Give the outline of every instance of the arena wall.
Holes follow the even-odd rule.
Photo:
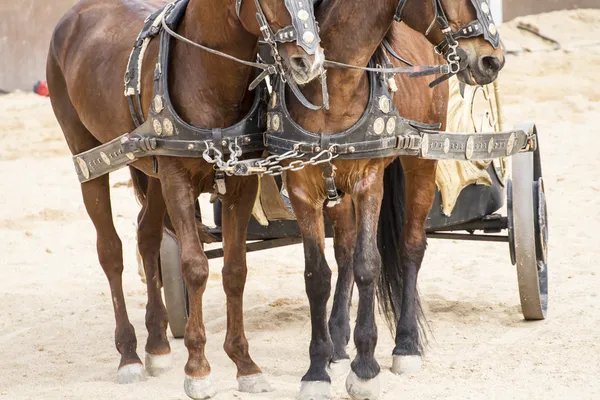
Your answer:
[[[519,16],[534,14],[565,9],[588,8],[600,8],[600,0],[503,0],[503,21],[509,21]]]
[[[36,81],[45,79],[45,71],[46,59],[51,34],[56,24],[68,9],[74,4],[77,0],[0,0],[0,90],[11,91],[16,89],[31,90]]]

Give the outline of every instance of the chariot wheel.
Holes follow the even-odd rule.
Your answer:
[[[174,233],[167,229],[164,229],[160,252],[160,268],[166,306],[170,329],[175,338],[183,338],[188,317],[189,306],[188,301],[187,292],[181,271],[181,253],[178,241]]]
[[[517,266],[518,281],[522,312],[526,320],[541,320],[546,318],[548,303],[548,230],[546,200],[542,175],[538,136],[538,145],[535,152],[520,153],[512,157],[512,175],[507,187],[508,203],[509,242],[512,264]],[[527,124],[516,128],[529,132],[537,133],[534,124]]]

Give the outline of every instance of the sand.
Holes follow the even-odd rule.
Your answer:
[[[392,341],[381,320],[377,356],[382,368],[382,399],[479,398],[600,398],[600,273],[596,263],[600,255],[597,234],[600,228],[600,137],[597,131],[600,124],[600,46],[588,38],[600,38],[600,11],[577,11],[528,17],[547,34],[561,40],[563,51],[526,53],[510,57],[500,80],[505,97],[505,121],[508,127],[521,120],[536,120],[540,133],[550,218],[550,309],[547,321],[527,323],[521,317],[515,267],[510,264],[507,245],[431,240],[420,276],[420,288],[432,333],[421,374],[411,377],[398,377],[390,373]],[[165,375],[139,384],[121,386],[116,383],[116,370],[119,358],[114,347],[114,319],[107,281],[97,261],[94,229],[84,210],[77,181],[67,149],[47,99],[28,94],[18,93],[0,97],[0,357],[0,399],[183,399],[183,368],[187,355],[182,340],[171,340],[175,368]],[[269,377],[275,391],[265,395],[247,395],[236,392],[235,367],[222,350],[225,328],[225,302],[220,280],[221,260],[211,261],[211,273],[205,298],[205,318],[208,338],[207,351],[221,399],[294,399],[308,364],[309,319],[304,290],[301,246],[249,254],[249,274],[246,296],[246,324],[252,355]],[[124,284],[129,315],[138,333],[140,356],[145,342],[145,288],[138,277],[135,250],[135,218],[139,208],[127,185],[127,171],[112,175],[114,219],[124,244],[125,260]],[[505,25],[513,50],[526,41]],[[347,398],[342,381],[335,381],[334,393],[337,398]],[[332,249],[326,254],[336,272]]]

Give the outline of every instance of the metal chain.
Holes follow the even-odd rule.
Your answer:
[[[279,156],[271,156],[264,160],[266,161],[270,158],[268,170],[261,175],[278,176],[287,171],[299,171],[310,165],[318,165],[331,162],[331,161],[339,156],[339,154],[332,154],[333,146],[330,149],[322,151],[308,160],[305,161],[299,160],[292,161],[289,165],[285,166],[280,165],[279,162],[288,159],[301,157],[305,155],[296,151],[291,151]]]

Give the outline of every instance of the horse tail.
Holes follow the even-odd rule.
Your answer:
[[[378,226],[378,246],[382,262],[382,266],[377,293],[380,311],[384,318],[393,336],[401,314],[403,295],[402,258],[408,256],[403,253],[402,232],[406,217],[405,205],[406,201],[405,176],[400,159],[396,158],[386,169],[384,175],[384,192]],[[415,296],[416,313],[419,327],[419,338],[426,338],[426,321],[417,290]],[[419,340],[419,348],[421,348],[421,340]]]
[[[133,186],[134,192],[137,199],[140,204],[145,204],[146,200],[146,196],[148,188],[148,176],[141,171],[133,167],[129,167]]]

